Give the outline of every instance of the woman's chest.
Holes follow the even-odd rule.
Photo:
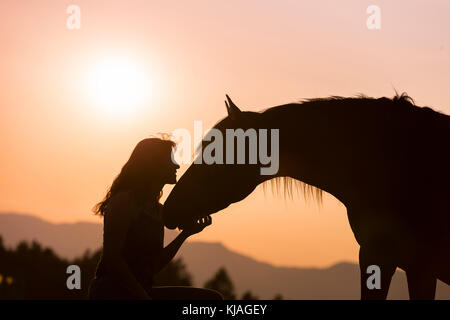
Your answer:
[[[156,213],[146,211],[142,211],[134,222],[129,230],[128,235],[129,239],[136,245],[141,246],[162,246],[164,237],[164,225],[162,220],[160,216]],[[135,243],[138,242],[139,244]]]

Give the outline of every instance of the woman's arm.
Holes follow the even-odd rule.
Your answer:
[[[126,235],[131,223],[137,216],[138,211],[131,197],[126,192],[121,192],[112,199],[107,213],[104,218],[104,241],[103,256],[105,265],[108,269],[122,285],[132,293],[136,298],[145,299],[150,299],[149,295],[136,279],[132,273],[123,257],[123,250],[125,245]]]
[[[190,236],[197,233],[202,231],[205,227],[211,225],[213,219],[209,216],[198,221],[193,225],[185,229],[168,245],[163,249],[161,256],[155,268],[154,272],[157,273],[169,263],[174,257],[186,239]]]

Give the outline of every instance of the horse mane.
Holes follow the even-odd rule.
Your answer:
[[[264,181],[262,184],[264,194],[266,194],[269,183],[271,188],[273,195],[279,195],[282,190],[285,200],[287,197],[292,200],[295,192],[298,196],[300,192],[304,195],[303,196],[307,201],[311,199],[316,201],[320,206],[323,201],[323,190],[320,189],[296,179],[285,176],[281,177],[276,177],[272,179]]]
[[[417,107],[414,100],[405,92],[400,94],[396,91],[395,96],[391,99],[385,97],[381,98],[373,98],[361,93],[356,95],[352,97],[347,97],[334,95],[326,97],[312,98],[308,98],[302,99],[296,102],[284,105],[271,107],[265,109],[259,112],[261,113],[273,110],[279,107],[305,104],[312,103],[337,102],[342,101],[355,101],[368,100],[372,101],[377,100],[383,100],[387,102],[393,102],[397,105],[408,105],[413,107]]]
[[[412,108],[411,110],[430,113],[430,117],[441,113],[427,107],[419,107],[415,105],[415,101],[405,92],[400,94],[395,90],[395,96],[390,99],[385,97],[379,98],[370,97],[363,94],[358,94],[352,97],[332,96],[321,98],[316,98],[304,99],[297,102],[285,105],[271,107],[260,111],[257,113],[262,113],[273,110],[280,107],[285,107],[297,105],[333,102],[354,101],[380,101],[380,103],[388,103],[393,107],[402,107],[406,109]],[[305,200],[314,199],[320,206],[323,201],[323,190],[320,189],[296,179],[283,176],[264,181],[262,185],[265,194],[269,185],[270,185],[273,195],[279,195],[283,193],[285,199],[288,198],[293,199],[294,195],[302,193]],[[200,143],[195,150],[195,154],[201,150],[202,144]],[[214,129],[224,120],[222,119],[213,126]]]
[[[270,185],[273,195],[278,195],[282,192],[285,198],[293,199],[294,193],[297,194],[302,193],[305,200],[313,200],[320,205],[323,203],[323,190],[296,179],[289,177],[278,177],[264,181],[262,185],[264,193],[266,194],[268,186]],[[313,103],[320,103],[336,101],[373,100],[377,100],[377,98],[373,98],[363,94],[359,94],[353,97],[332,96],[317,98],[304,99],[292,104],[285,105],[285,106],[298,104],[299,105]],[[386,102],[390,101],[395,103],[395,105],[401,105],[414,107],[416,102],[405,92],[400,94],[396,91],[396,95],[391,99],[383,98]],[[279,106],[264,109],[262,112],[273,110]]]

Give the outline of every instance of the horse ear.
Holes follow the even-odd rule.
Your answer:
[[[236,118],[241,112],[241,111],[234,103],[228,95],[226,95],[227,101],[225,101],[225,104],[227,109],[228,115],[232,118]]]

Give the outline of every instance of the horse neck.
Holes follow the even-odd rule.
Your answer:
[[[346,183],[350,170],[347,170],[348,163],[345,151],[349,147],[344,145],[345,138],[340,131],[347,125],[341,122],[346,118],[342,114],[342,108],[338,109],[334,106],[293,104],[273,108],[263,113],[262,120],[263,126],[267,128],[278,128],[280,133],[280,167],[277,176],[286,176],[291,177],[330,193],[343,202],[349,197],[345,191],[349,189]],[[341,128],[335,125],[340,122]]]

